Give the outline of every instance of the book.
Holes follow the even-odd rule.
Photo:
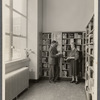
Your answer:
[[[42,58],[42,63],[47,63],[48,62],[48,58]]]
[[[47,62],[46,64],[45,62],[42,66],[44,67],[42,68],[47,68],[48,66]]]
[[[64,60],[67,61],[74,60],[76,58],[74,57],[69,57],[66,59]]]
[[[43,36],[43,39],[48,39],[48,34],[43,34],[42,38]]]
[[[70,33],[69,35],[68,33],[68,38],[74,38],[74,33]]]
[[[66,39],[67,35],[65,34],[63,34],[63,39]]]
[[[43,51],[47,51],[47,46],[43,46]]]
[[[82,33],[78,33],[78,37],[76,38],[82,38]]]
[[[82,44],[82,40],[81,39],[77,39],[76,41],[75,39],[75,44],[80,45]]]
[[[78,33],[75,33],[74,38],[78,38]]]

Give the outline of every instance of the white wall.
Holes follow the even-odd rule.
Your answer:
[[[43,30],[44,32],[61,31],[84,31],[87,24],[88,21],[89,23],[89,19],[92,17],[93,13],[93,0],[43,0]]]
[[[28,48],[33,50],[35,53],[36,54],[31,54],[30,57],[31,61],[30,62],[30,67],[29,65],[30,69],[29,67],[30,75],[30,79],[37,79],[39,78],[39,74],[40,66],[39,66],[41,63],[39,59],[40,55],[39,47],[40,43],[41,43],[40,38],[42,31],[42,0],[28,0]]]
[[[30,63],[30,79],[38,79],[41,74],[41,55],[41,47],[38,46],[41,45],[41,36],[42,31],[47,32],[51,31],[49,32],[68,31],[81,31],[85,30],[85,28],[90,19],[93,14],[93,0],[42,0],[44,1],[40,0],[28,0],[28,48],[33,50],[36,53],[30,55],[31,60]],[[43,3],[43,7],[42,7],[42,3]],[[43,19],[43,23],[42,21]],[[43,11],[42,9],[43,8]]]
[[[38,36],[37,31],[37,0],[28,0],[28,48],[33,50],[35,53],[36,54],[31,54],[30,57],[31,61],[30,62],[30,67],[29,65],[30,69],[29,67],[30,75],[30,79],[37,79],[37,34]]]

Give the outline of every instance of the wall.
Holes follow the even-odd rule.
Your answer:
[[[42,59],[42,55],[41,48],[42,50],[41,46],[42,44],[42,40],[41,36],[42,38],[43,25],[43,0],[38,0],[38,65],[37,63],[38,69],[37,68],[38,75],[37,73],[38,78],[41,77],[42,72],[41,68],[42,70],[41,66],[42,68],[42,62],[41,57]]]
[[[41,30],[42,32],[42,11],[41,13],[42,9],[42,0],[28,0],[28,49],[32,49],[35,53],[36,54],[31,54],[30,57],[31,61],[30,62],[30,67],[29,65],[30,69],[29,67],[30,75],[30,79],[38,79],[39,77],[39,71],[40,67],[39,64],[40,63],[42,62],[39,62],[39,55],[40,57],[39,47],[40,41],[39,41]]]
[[[93,14],[93,0],[43,0],[43,31],[45,32],[60,31],[84,31],[87,24],[88,21],[89,23],[89,20]]]

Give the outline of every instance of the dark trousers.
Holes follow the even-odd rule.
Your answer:
[[[60,69],[58,65],[55,65],[54,70],[54,81],[57,81],[59,77],[59,71]]]
[[[57,65],[50,64],[49,67],[49,80],[52,81],[57,81],[59,77],[59,66]]]
[[[49,79],[50,81],[54,81],[54,66],[56,65],[50,64],[49,65]]]

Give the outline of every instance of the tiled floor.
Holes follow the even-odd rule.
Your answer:
[[[55,83],[49,83],[48,80],[42,80],[37,83],[32,84],[30,88],[19,96],[18,99],[19,100],[86,100],[86,97],[84,87],[84,83],[80,83],[77,85],[73,83],[71,83],[68,81],[62,81]]]

